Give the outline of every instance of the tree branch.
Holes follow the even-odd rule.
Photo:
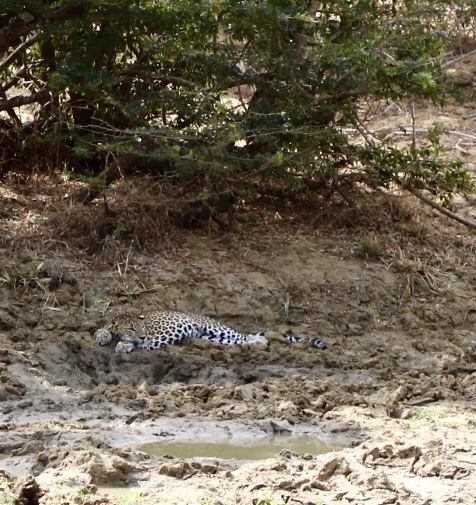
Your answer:
[[[194,89],[200,89],[200,85],[181,77],[169,75],[170,76],[157,74],[152,72],[148,72],[141,69],[136,69],[132,67],[128,69],[115,72],[114,75],[119,76],[129,76],[133,78],[138,78],[155,80],[162,81],[165,83],[177,84],[178,85],[183,86]]]
[[[27,12],[24,12],[19,15],[14,16],[9,20],[8,24],[0,29],[0,54],[2,54],[12,46],[17,43],[21,36],[26,35],[34,29],[36,25],[36,21],[34,16]]]
[[[280,166],[286,162],[295,161],[305,157],[310,153],[316,150],[318,146],[318,141],[312,142],[310,146],[303,150],[297,151],[286,158],[283,163],[278,163],[272,159],[264,163],[259,167],[245,174],[240,180],[245,180],[255,176],[268,170]]]
[[[305,89],[295,80],[293,83],[297,90],[307,99],[315,102],[321,104],[324,102],[333,102],[331,103],[347,101],[351,99],[355,99],[359,97],[364,96],[370,91],[370,87],[364,87],[360,89],[350,90],[345,90],[332,94],[330,93],[318,95],[311,93]]]
[[[6,110],[8,114],[14,123],[18,126],[22,124],[20,119],[16,113],[13,107],[8,107]],[[7,100],[7,97],[1,85],[0,86],[0,98]]]
[[[0,101],[0,111],[7,110],[11,108],[18,107],[24,105],[33,103],[40,102],[49,97],[49,92],[47,89],[43,89],[36,93],[26,96],[19,95],[5,100]]]
[[[7,68],[14,59],[26,49],[32,45],[40,39],[40,35],[38,34],[28,39],[22,44],[15,49],[0,65],[0,72]]]
[[[471,228],[476,228],[476,222],[467,219],[459,215],[454,213],[442,206],[435,202],[431,199],[418,191],[409,184],[396,181],[402,188],[408,191],[422,201],[439,212],[462,224]]]
[[[451,66],[459,61],[476,53],[476,49],[469,52],[459,56],[456,58],[441,65],[441,68],[444,69],[450,66]]]

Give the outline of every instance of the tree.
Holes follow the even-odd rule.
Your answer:
[[[424,98],[441,103],[448,90],[440,63],[452,41],[448,27],[462,19],[474,21],[474,8],[469,0],[417,0],[405,2],[374,0],[279,0],[257,1],[225,0],[25,0],[0,0],[0,55],[0,109],[10,118],[2,121],[4,171],[26,161],[42,147],[38,163],[50,160],[77,174],[88,169],[109,183],[123,170],[134,169],[181,178],[199,175],[212,193],[263,191],[271,185],[282,184],[314,191],[322,188],[343,193],[349,200],[363,188],[385,188],[396,183],[412,189],[427,189],[447,202],[454,192],[471,189],[470,177],[460,164],[441,161],[438,132],[431,133],[427,146],[393,150],[367,136],[368,143],[354,143],[345,131],[362,128],[358,107],[363,102]],[[18,106],[30,104],[33,119],[28,122],[18,115]],[[101,190],[98,185],[88,198],[94,198]]]

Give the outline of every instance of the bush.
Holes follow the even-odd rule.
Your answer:
[[[9,124],[0,123],[3,132],[14,130],[22,141],[16,143],[14,152],[1,151],[5,170],[17,168],[27,160],[51,168],[52,164],[85,176],[96,175],[115,159],[119,168],[111,180],[120,174],[120,160],[127,156],[127,169],[176,178],[199,177],[202,185],[215,193],[234,192],[247,197],[271,184],[312,191],[344,188],[350,202],[364,188],[386,188],[395,183],[428,189],[448,202],[455,191],[471,190],[471,179],[460,164],[442,162],[438,133],[431,134],[427,145],[392,150],[370,139],[366,144],[351,142],[347,129],[362,130],[357,105],[366,101],[397,101],[420,98],[442,103],[448,91],[440,62],[453,42],[450,26],[474,23],[472,0],[392,2],[372,0],[336,0],[332,2],[289,0],[247,1],[223,0],[90,1],[86,0],[0,0],[0,51],[5,52],[0,68],[4,99],[0,101],[0,109],[9,114]],[[30,105],[31,122],[18,115],[18,106]]]

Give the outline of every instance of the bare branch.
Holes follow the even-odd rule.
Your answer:
[[[19,95],[8,99],[0,101],[0,111],[7,110],[11,108],[18,107],[24,105],[43,101],[49,97],[49,92],[47,89],[43,89],[36,93],[26,96]]]
[[[395,130],[394,129],[394,133],[406,135],[414,135],[415,133],[419,133],[428,134],[430,130],[426,129],[420,129],[418,128],[414,129],[410,129],[402,126]],[[462,137],[467,138],[472,140],[476,140],[476,136],[468,133],[462,132],[455,130],[444,130],[444,133]]]
[[[474,54],[476,54],[476,50],[473,50],[456,58],[441,65],[441,68],[444,69],[450,66],[451,66],[461,60]]]

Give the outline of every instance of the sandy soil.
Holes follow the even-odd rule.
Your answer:
[[[4,211],[0,223],[0,452],[8,457],[0,461],[0,504],[45,505],[76,504],[303,504],[475,504],[476,491],[476,263],[474,234],[415,204],[397,198],[389,211],[393,218],[389,226],[350,230],[325,227],[326,217],[242,209],[240,230],[226,236],[185,231],[178,242],[144,255],[131,250],[120,257],[97,259],[59,240],[48,238],[49,193],[42,197],[42,186],[3,185],[1,195]],[[142,351],[116,356],[112,347],[98,348],[91,335],[112,313],[126,309],[142,312],[154,309],[177,309],[210,315],[243,332],[268,330],[268,347],[223,346],[196,340],[161,352]],[[346,444],[348,448],[317,456],[284,451],[273,459],[250,461],[191,458],[151,457],[136,448],[143,443],[164,440],[233,439],[258,438],[282,430]],[[456,131],[472,133],[475,119],[464,119],[471,111],[469,107],[438,110],[423,106],[418,111],[426,128],[435,122]],[[396,136],[395,123],[412,124],[408,112],[394,107],[387,114],[373,119],[373,130]],[[278,335],[283,331],[326,341],[330,348],[322,353],[303,344],[290,345]],[[447,143],[455,141],[452,155],[465,159],[472,170],[476,147],[451,133]],[[458,210],[475,219],[474,200],[458,201]],[[370,236],[378,254],[368,256]]]

